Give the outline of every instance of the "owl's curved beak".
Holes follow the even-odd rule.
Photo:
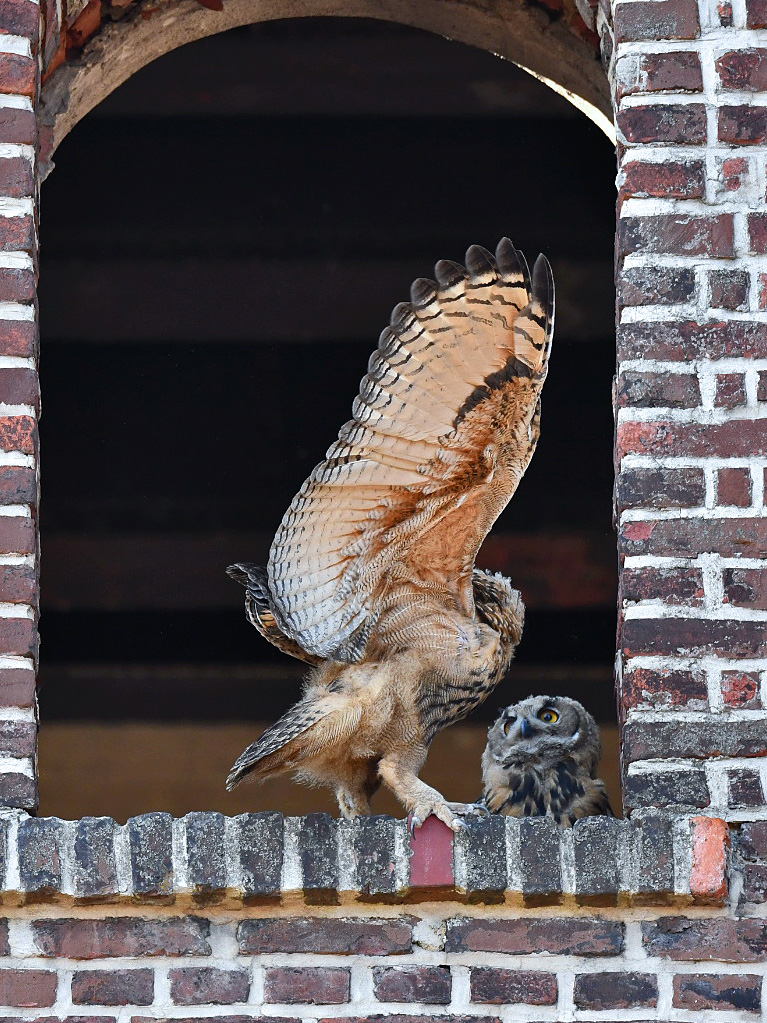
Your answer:
[[[521,724],[520,733],[522,738],[526,738],[534,734],[535,730],[527,718],[523,718]]]

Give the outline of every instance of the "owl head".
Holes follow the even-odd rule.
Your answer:
[[[507,768],[516,765],[527,764],[552,765],[566,757],[572,758],[581,769],[587,771],[590,777],[595,777],[601,754],[599,731],[594,719],[577,700],[561,696],[535,695],[504,709],[488,732],[488,742],[483,759],[483,767],[488,767],[493,762]]]

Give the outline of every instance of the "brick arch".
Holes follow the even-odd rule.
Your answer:
[[[103,20],[100,0],[91,0],[85,8],[69,0],[68,9],[79,8],[79,14],[70,24],[45,26],[41,112],[46,134],[41,151],[43,165],[73,126],[104,98],[144,65],[181,45],[233,28],[258,22],[288,18],[322,16],[364,17],[392,21],[418,28],[495,53],[522,66],[568,98],[609,133],[612,125],[612,106],[607,78],[599,59],[599,37],[576,10],[573,0],[548,0],[544,3],[507,0],[491,5],[453,0],[392,0],[383,8],[374,0],[347,0],[342,4],[328,0],[225,0],[169,0],[138,5],[120,21]],[[578,5],[593,26],[595,20],[587,0]]]

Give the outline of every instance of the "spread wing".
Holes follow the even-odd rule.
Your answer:
[[[531,280],[524,257],[504,238],[493,255],[478,245],[467,250],[466,267],[444,260],[435,266],[436,282],[419,278],[411,288],[411,302],[397,305],[373,355],[353,406],[353,416],[293,500],[275,536],[269,556],[268,581],[274,615],[282,631],[315,656],[353,662],[361,660],[386,604],[387,590],[410,580],[450,610],[473,615],[471,573],[478,547],[515,490],[537,443],[540,391],[545,379],[553,326],[553,282],[548,261],[539,255]]]

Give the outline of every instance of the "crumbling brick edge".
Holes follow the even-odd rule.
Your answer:
[[[104,816],[74,821],[31,817],[14,810],[0,818],[0,896],[6,905],[42,902],[86,904],[137,902],[160,905],[186,901],[193,905],[267,904],[294,896],[311,904],[341,904],[348,901],[403,903],[441,899],[521,905],[726,905],[730,889],[730,842],[728,825],[716,818],[650,810],[635,813],[629,821],[598,816],[579,821],[573,829],[560,828],[549,818],[485,817],[455,834],[433,817],[410,839],[407,822],[380,815],[339,821],[324,813],[291,818],[275,812],[250,813],[230,818],[216,812],[193,812],[178,820],[160,812],[134,817],[123,826]]]

